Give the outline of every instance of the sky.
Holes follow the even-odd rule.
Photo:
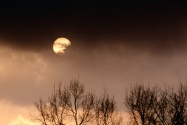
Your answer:
[[[30,120],[30,114],[35,113],[33,105],[40,97],[46,98],[51,94],[54,84],[61,82],[66,85],[73,79],[78,78],[84,83],[87,90],[93,91],[98,94],[102,93],[103,88],[107,88],[109,93],[115,97],[121,111],[124,107],[123,102],[125,95],[125,91],[132,85],[140,81],[145,84],[162,86],[167,85],[177,86],[181,82],[186,82],[187,66],[187,8],[186,10],[187,2],[183,1],[143,1],[131,1],[127,0],[123,3],[119,1],[104,1],[71,1],[65,2],[53,1],[34,1],[30,2],[20,1],[14,1],[2,2],[0,5],[0,95],[0,124],[7,125],[38,125]],[[71,45],[66,50],[64,54],[60,55],[55,54],[52,49],[53,43],[58,37],[63,37],[67,38],[71,41]]]

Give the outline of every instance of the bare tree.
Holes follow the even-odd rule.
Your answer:
[[[111,97],[105,89],[104,92],[101,96],[97,97],[91,92],[85,92],[84,84],[76,80],[72,80],[68,86],[62,87],[60,83],[57,88],[54,85],[54,89],[48,100],[41,99],[35,103],[35,106],[38,111],[38,116],[34,117],[43,125],[64,125],[70,122],[76,125],[87,125],[91,124],[104,125],[121,125],[122,121],[120,116],[117,111],[116,103],[113,96]],[[124,103],[129,112],[132,117],[132,121],[131,124],[136,125],[183,125],[187,124],[187,85],[181,84],[177,89],[166,87],[163,89],[156,87],[146,87],[140,84],[135,86],[129,90],[125,98],[125,102]]]
[[[106,90],[105,90],[103,95],[98,98],[95,99],[94,107],[95,109],[95,121],[97,125],[120,125],[122,120],[120,116],[118,115],[117,110],[116,104],[114,100],[114,97],[110,97]]]
[[[174,88],[166,88],[159,92],[159,97],[158,95],[157,99],[155,107],[154,105],[156,113],[159,118],[159,120],[160,124],[165,125],[182,125],[187,124],[187,86],[181,83],[177,89],[178,90],[174,90]]]
[[[91,115],[92,111],[94,102],[94,97],[92,93],[89,93],[85,94],[85,92],[84,85],[77,80],[73,80],[72,82],[71,80],[69,87],[68,85],[68,89],[70,93],[72,98],[70,104],[68,104],[69,107],[73,117],[76,124],[77,125],[81,125],[86,123],[90,121],[91,121],[92,113]]]
[[[127,94],[125,100],[125,104],[128,110],[131,114],[132,115],[133,123],[139,125],[149,125],[153,124],[156,125],[158,122],[158,117],[154,110],[156,105],[157,99],[157,89],[156,87],[152,89],[148,87],[146,88],[142,85],[137,85],[129,91],[129,94]]]
[[[158,89],[157,87],[153,87],[151,90],[148,86],[147,88],[142,85],[137,85],[129,91],[128,95],[126,95],[125,102],[125,104],[133,119],[134,124],[139,125],[183,125],[187,124],[187,86],[182,84],[180,84],[179,88],[176,90],[173,88]]]
[[[155,104],[157,104],[154,106],[154,110],[157,115],[159,120],[159,124],[164,125],[169,125],[171,124],[171,120],[169,116],[170,114],[169,110],[170,106],[169,96],[169,92],[167,88],[165,88],[164,91],[159,91],[159,96],[158,94],[157,99]]]
[[[45,101],[42,99],[35,103],[35,107],[36,107],[39,113],[39,115],[34,119],[40,121],[41,124],[42,122],[42,125],[64,125],[69,122],[73,122],[72,119],[73,119],[76,125],[82,125],[87,123],[91,121],[93,115],[92,114],[93,111],[92,111],[94,103],[94,97],[92,93],[85,93],[84,85],[77,80],[72,80],[69,85],[65,87],[62,90],[61,84],[59,84],[58,89],[55,89],[55,86],[53,92],[47,101]]]
[[[61,90],[61,84],[59,84],[58,89],[55,89],[55,86],[54,89],[54,90],[52,94],[47,101],[45,101],[41,99],[37,103],[36,101],[35,106],[39,112],[39,116],[35,118],[37,119],[35,120],[39,120],[43,125],[64,125],[64,122],[68,115],[68,104],[70,100],[70,95],[67,90]]]
[[[187,86],[182,84],[181,83],[177,91],[175,93],[173,89],[169,96],[170,98],[169,97],[170,105],[169,112],[170,112],[171,124],[176,125],[183,125],[187,124]]]

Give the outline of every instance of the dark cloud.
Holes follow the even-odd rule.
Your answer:
[[[130,2],[126,1],[125,5],[120,2],[109,2],[105,1],[101,2],[73,2],[35,2],[31,3],[17,2],[7,2],[4,7],[1,8],[2,17],[1,21],[0,38],[6,44],[22,49],[41,50],[50,48],[56,38],[63,36],[68,38],[72,41],[74,45],[81,45],[87,48],[91,48],[93,49],[102,43],[107,45],[115,43],[123,45],[128,45],[137,48],[147,49],[153,51],[163,51],[173,49],[173,48],[180,49],[184,47],[186,38],[187,16],[187,11],[185,8],[186,2],[183,1],[179,2],[163,2],[157,1],[149,2],[145,1],[141,2],[134,1]]]

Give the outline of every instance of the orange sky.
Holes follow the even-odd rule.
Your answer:
[[[124,107],[123,103],[126,90],[138,81],[142,81],[145,84],[162,86],[167,85],[175,86],[182,82],[186,82],[187,66],[187,10],[186,8],[187,2],[171,2],[149,1],[137,2],[127,0],[125,4],[117,1],[111,2],[102,1],[102,2],[93,1],[81,2],[73,1],[60,2],[36,1],[30,2],[24,1],[20,2],[16,1],[12,2],[8,1],[0,4],[0,63],[0,105],[1,109],[0,116],[0,125],[32,125],[32,121],[30,121],[29,113],[35,112],[33,105],[40,97],[47,98],[51,93],[54,84],[62,81],[62,85],[67,85],[71,79],[79,78],[85,85],[86,89],[101,95],[104,87],[107,88],[109,93],[115,96],[118,105],[119,111],[124,112]],[[60,37],[65,37],[69,39],[71,44],[62,55],[58,55],[53,52],[53,42]]]
[[[83,82],[88,90],[101,94],[104,87],[106,87],[110,94],[114,95],[120,111],[124,111],[123,101],[127,88],[141,79],[146,84],[163,86],[165,83],[171,85],[177,85],[181,81],[186,81],[186,77],[187,71],[186,66],[187,62],[186,53],[181,53],[173,54],[173,56],[167,57],[163,56],[157,57],[147,52],[139,51],[140,52],[133,51],[129,48],[122,48],[122,50],[127,52],[125,58],[121,58],[121,55],[115,52],[108,50],[107,46],[101,46],[91,53],[87,53],[83,50],[72,50],[70,46],[69,50],[63,55],[56,55],[52,50],[52,45],[51,50],[47,50],[39,52],[29,51],[24,51],[6,46],[0,48],[0,55],[1,59],[0,66],[0,72],[1,76],[0,83],[0,98],[1,96],[0,106],[2,110],[0,114],[1,119],[0,124],[13,125],[33,125],[30,120],[29,113],[35,111],[32,104],[37,101],[40,97],[47,98],[50,94],[53,88],[53,84],[61,81],[64,85],[69,83],[71,79],[79,77]]]

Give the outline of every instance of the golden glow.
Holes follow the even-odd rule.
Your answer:
[[[63,54],[66,48],[71,45],[70,41],[68,39],[64,38],[59,38],[56,40],[55,41],[53,45],[53,49],[56,54]]]
[[[25,118],[21,115],[18,115],[16,119],[12,120],[9,124],[10,125],[39,125],[41,124],[33,122],[30,120]]]

